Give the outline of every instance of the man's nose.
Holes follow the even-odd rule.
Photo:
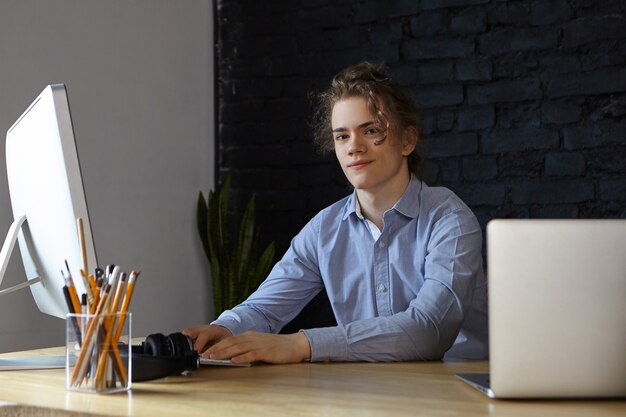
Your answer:
[[[349,145],[348,148],[348,153],[351,154],[357,153],[364,152],[366,151],[366,147],[365,140],[360,134],[354,134],[350,139]]]

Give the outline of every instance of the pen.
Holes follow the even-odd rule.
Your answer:
[[[72,307],[72,311],[69,312],[79,313],[81,311],[80,304],[77,292],[72,279],[71,275],[68,269],[68,273],[66,275],[62,270],[61,272],[68,290],[71,303]]]
[[[120,270],[120,266],[108,265],[105,269],[95,268],[94,273],[91,277],[95,287],[93,304],[88,304],[87,299],[87,294],[82,294],[83,311],[87,311],[92,313],[90,320],[85,320],[83,325],[81,349],[70,377],[70,386],[79,386],[86,382],[93,385],[96,390],[102,390],[114,386],[119,382],[125,385],[128,381],[127,370],[121,356],[119,342],[124,329],[126,316],[139,272],[131,271],[128,275]],[[67,277],[72,277],[68,272]]]
[[[70,314],[75,314],[77,313],[74,309],[69,290],[67,286],[63,286],[63,291],[66,302],[68,306],[68,310]],[[74,329],[78,344],[80,347],[82,344],[82,340],[80,328],[76,316],[71,316],[70,318],[73,324]]]
[[[81,309],[81,314],[87,314],[87,296],[86,294],[82,294],[81,297],[81,303],[80,301]]]
[[[81,322],[81,334],[85,334],[84,333],[86,329],[88,318],[84,316],[88,314],[87,297],[87,295],[82,293],[81,298],[81,303],[80,301],[81,309],[81,313],[83,316]]]
[[[103,284],[103,279],[104,271],[100,268],[95,268],[94,273],[95,286],[93,303],[90,307],[90,313],[94,313],[97,305],[99,301],[100,293],[101,288]]]

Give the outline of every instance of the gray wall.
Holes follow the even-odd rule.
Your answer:
[[[100,264],[116,263],[126,270],[142,269],[131,308],[134,315],[133,332],[137,336],[155,332],[169,332],[210,319],[212,309],[207,265],[195,228],[195,205],[198,191],[212,189],[214,168],[213,93],[213,21],[211,0],[188,0],[181,2],[166,0],[54,0],[3,0],[0,4],[0,130],[5,131],[48,83],[64,82],[67,87],[94,238]],[[28,289],[0,297],[0,352],[63,344],[64,321],[39,313]],[[2,144],[0,152],[0,231],[2,240],[12,220],[5,166],[5,148]],[[21,282],[25,279],[20,256],[16,250],[1,288]]]

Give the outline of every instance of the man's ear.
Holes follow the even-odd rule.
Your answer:
[[[404,130],[402,137],[402,152],[403,156],[407,156],[411,154],[415,148],[419,139],[419,134],[417,130],[414,126],[410,126]]]

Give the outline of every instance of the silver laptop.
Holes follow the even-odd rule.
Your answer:
[[[626,220],[521,220],[492,220],[487,227],[487,259],[488,263],[490,374],[462,374],[456,375],[493,398],[557,398],[626,397]]]

